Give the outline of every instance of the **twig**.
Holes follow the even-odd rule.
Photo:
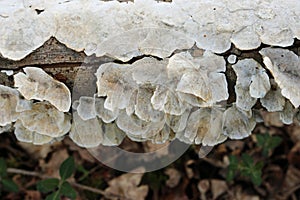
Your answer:
[[[104,196],[109,199],[116,199],[114,198],[118,197],[116,198],[127,199],[121,196],[117,196],[113,194],[108,193],[102,190],[84,185],[77,183],[74,181],[68,181],[71,185],[77,188],[88,191],[98,194],[100,194]],[[42,179],[49,178],[53,178],[53,177],[41,174],[41,173],[29,171],[21,169],[13,168],[7,168],[7,172],[10,173],[15,174],[19,174],[29,176],[38,177]]]
[[[73,186],[83,190],[89,191],[94,193],[104,195],[102,196],[107,196],[107,193],[105,191],[95,188],[80,184],[73,181],[69,181],[69,183]]]

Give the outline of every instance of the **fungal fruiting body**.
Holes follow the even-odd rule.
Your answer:
[[[300,40],[300,4],[295,1],[276,0],[267,2],[258,0],[243,2],[237,2],[233,0],[202,0],[163,2],[137,0],[134,2],[122,3],[115,1],[65,1],[57,0],[49,2],[13,1],[9,3],[0,0],[0,24],[5,28],[0,29],[0,56],[11,60],[21,60],[39,47],[52,36],[72,50],[84,52],[88,58],[110,58],[104,61],[91,63],[98,67],[92,74],[96,90],[90,96],[84,95],[71,99],[70,88],[47,73],[42,68],[25,66],[22,73],[16,69],[12,71],[2,70],[1,77],[14,74],[14,88],[0,85],[0,133],[13,129],[18,140],[35,144],[42,144],[59,140],[67,134],[77,145],[88,148],[96,147],[100,145],[115,146],[120,145],[125,137],[135,141],[151,141],[155,143],[163,143],[176,139],[189,144],[201,144],[205,146],[213,146],[228,139],[241,139],[249,136],[259,120],[256,116],[258,104],[269,112],[276,112],[283,123],[290,124],[299,117],[300,94],[299,51],[290,48],[296,40]],[[255,54],[246,57],[242,55],[244,50],[248,52],[259,49]],[[36,13],[36,9],[42,9],[43,13]],[[263,42],[264,48],[259,48]]]

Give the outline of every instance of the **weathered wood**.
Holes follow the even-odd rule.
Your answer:
[[[77,52],[67,47],[56,39],[53,37],[44,43],[44,45],[34,51],[25,58],[19,61],[15,61],[0,57],[0,70],[13,70],[15,74],[20,71],[23,67],[30,66],[36,66],[42,68],[56,79],[63,82],[73,91],[80,92],[81,95],[91,95],[95,90],[95,78],[93,74],[101,63],[110,62],[114,61],[113,59],[106,57],[97,58],[93,56],[87,57],[84,52]],[[231,49],[221,55],[226,60],[230,54],[236,54],[238,60],[248,58],[252,58],[259,62],[263,66],[264,66],[259,50],[268,45],[263,45],[257,49],[249,51],[241,51],[237,49],[232,45]],[[235,94],[234,89],[236,78],[236,76],[231,66],[231,64],[227,63],[225,75],[226,74],[230,96],[227,103],[231,103],[235,101]],[[0,73],[0,84],[9,86],[13,86],[13,78],[8,76],[4,73]],[[294,45],[288,48],[299,55],[300,53],[300,41],[295,39]],[[190,51],[195,56],[201,54],[202,50],[194,47]],[[140,58],[135,58],[127,63],[131,63]],[[79,94],[74,94],[73,98],[77,99]],[[76,85],[73,84],[76,79]],[[270,78],[273,75],[269,74]]]

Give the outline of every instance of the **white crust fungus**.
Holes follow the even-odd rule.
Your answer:
[[[31,100],[33,99],[43,101],[45,100],[49,102],[53,105],[59,110],[64,112],[68,112],[70,108],[71,104],[71,94],[69,90],[66,85],[54,79],[41,69],[36,67],[27,67],[23,69],[26,74],[19,72],[18,74],[14,75],[15,87],[17,87],[20,92],[26,99]]]
[[[0,52],[2,55],[4,57],[15,60],[20,60],[41,46],[52,36],[53,36],[56,29],[56,25],[53,16],[49,16],[47,12],[40,15],[37,15],[35,11],[28,8],[24,8],[22,4],[22,0],[17,2],[9,8],[15,7],[16,11],[12,9],[5,17],[1,17],[1,11],[0,12],[0,22],[1,26],[0,33]],[[4,3],[7,5],[2,5],[0,1],[0,7],[5,11],[9,11],[5,9],[11,4],[6,2]]]
[[[281,90],[281,94],[285,97],[290,100],[294,107],[299,107],[300,103],[300,87],[299,89],[300,81],[300,73],[299,69],[300,63],[299,56],[292,52],[286,49],[274,48],[265,48],[260,51],[260,53],[263,57],[264,63],[269,70],[272,74],[274,78],[276,83],[277,83]]]
[[[96,54],[96,56],[108,55],[121,60],[126,61],[133,57],[144,54],[157,56],[163,58],[170,56],[177,49],[189,49],[195,42],[200,48],[217,53],[222,53],[230,49],[231,42],[238,48],[242,50],[250,50],[259,47],[262,42],[269,45],[286,47],[292,44],[295,38],[300,39],[300,17],[299,12],[300,6],[297,1],[276,0],[272,1],[255,1],[236,6],[237,2],[232,0],[213,1],[201,0],[186,1],[176,0],[167,3],[163,2],[137,0],[133,2],[121,3],[114,1],[102,1],[92,0],[87,2],[81,1],[66,1],[56,0],[47,2],[43,1],[31,2],[25,1],[0,2],[0,22],[2,26],[0,33],[0,53],[5,57],[16,60],[21,59],[43,44],[46,40],[53,36],[68,47],[77,51],[84,51],[88,55]],[[34,9],[42,9],[43,13],[37,13]]]

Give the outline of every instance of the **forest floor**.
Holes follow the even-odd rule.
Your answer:
[[[251,136],[243,140],[228,140],[224,143],[216,146],[205,158],[198,157],[199,146],[192,146],[176,161],[170,165],[157,171],[140,174],[134,174],[122,172],[109,168],[98,161],[85,149],[77,146],[68,138],[50,145],[36,146],[18,142],[13,134],[5,133],[1,135],[0,154],[7,166],[7,179],[11,180],[18,186],[18,190],[10,189],[1,184],[1,193],[0,198],[14,200],[18,199],[33,200],[45,199],[50,192],[45,192],[37,187],[39,181],[59,176],[59,169],[62,162],[71,155],[75,161],[75,171],[68,180],[76,192],[76,199],[163,199],[172,200],[199,199],[208,200],[212,199],[249,200],[267,199],[292,200],[300,199],[300,129],[298,125],[292,125],[286,126],[275,120],[271,113],[265,116],[265,124],[258,124]],[[150,148],[159,148],[147,143],[136,143],[126,140],[121,147],[134,152],[146,151]],[[63,195],[61,199],[69,199]],[[0,176],[2,170],[0,165]]]

